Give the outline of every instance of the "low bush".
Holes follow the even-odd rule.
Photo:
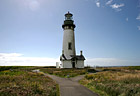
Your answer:
[[[127,68],[130,70],[140,70],[140,66],[131,66]]]
[[[108,96],[140,96],[140,71],[132,70],[131,72],[131,68],[129,71],[128,67],[124,68],[117,68],[117,70],[113,69],[115,70],[110,69],[112,70],[97,73],[93,74],[87,74],[84,79],[80,81],[81,83],[82,84],[88,87],[89,88],[96,90],[98,90],[102,91],[106,94],[108,94]],[[104,94],[100,95],[103,96],[104,96]]]
[[[68,78],[77,76],[78,75],[82,75],[87,73],[87,70],[85,69],[63,69],[49,68],[40,68],[40,70],[46,73],[52,74],[62,77],[67,77],[65,78],[69,77]]]
[[[88,71],[86,72],[93,73],[98,72],[96,70],[92,68],[93,69],[90,68],[86,70]]]
[[[57,85],[52,79],[46,76],[45,76],[41,73],[35,73],[31,72],[31,69],[26,70],[26,68],[24,69],[23,67],[22,69],[18,68],[15,69],[9,70],[5,68],[7,70],[1,71],[0,72],[0,96],[57,96],[57,87],[56,87]],[[11,69],[11,67],[9,68]]]

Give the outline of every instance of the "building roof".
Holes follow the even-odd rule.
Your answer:
[[[72,14],[68,11],[69,12],[64,15],[66,16],[70,15],[72,18],[73,14]]]
[[[66,58],[66,57],[63,53],[60,58],[60,60],[85,60],[85,57],[82,55],[72,55],[68,58]]]
[[[77,55],[75,56],[70,56],[72,57],[71,60],[73,59],[80,60],[85,60],[85,57],[82,55]]]
[[[67,59],[63,53],[60,57],[60,60],[67,60]]]

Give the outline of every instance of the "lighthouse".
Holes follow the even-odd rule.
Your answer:
[[[65,18],[64,23],[62,26],[63,30],[63,42],[62,53],[60,57],[61,64],[61,68],[84,68],[84,62],[85,58],[82,53],[82,51],[80,51],[80,55],[76,55],[75,44],[75,39],[74,30],[76,26],[75,25],[72,16],[73,18],[73,14],[72,14],[69,12],[65,14]]]

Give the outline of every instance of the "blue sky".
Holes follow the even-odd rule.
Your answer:
[[[63,31],[62,26],[64,19],[64,14],[70,11],[73,15],[74,21],[76,25],[75,31],[76,47],[76,53],[79,54],[82,49],[86,58],[86,65],[90,65],[92,66],[96,65],[101,66],[106,66],[110,65],[114,66],[135,65],[140,65],[140,0],[0,0],[0,65],[55,65],[55,61],[59,61],[59,57],[61,54],[62,47]]]

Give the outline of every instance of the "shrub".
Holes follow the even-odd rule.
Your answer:
[[[96,90],[102,91],[106,93],[110,96],[140,96],[140,71],[133,70],[129,69],[131,70],[127,69],[130,67],[123,67],[115,69],[111,68],[111,71],[109,68],[108,71],[101,72],[94,74],[88,74],[84,77],[86,78],[82,80],[79,82],[84,82],[81,84],[83,84],[88,87],[93,89],[96,88]],[[105,95],[100,95],[103,96]]]
[[[0,73],[0,96],[48,96],[53,93],[53,94],[56,94],[56,83],[50,78],[46,76],[45,76],[41,73],[35,73],[31,72],[31,69],[27,71],[26,68],[24,71],[23,67],[21,71],[21,69],[13,69],[12,71],[8,70],[2,71]],[[52,91],[53,88],[53,92]],[[52,95],[54,96],[56,95]]]
[[[40,68],[40,70],[46,73],[52,74],[62,77],[71,78],[69,77],[74,77],[78,75],[82,75],[87,73],[86,69],[63,69],[49,68]]]
[[[89,75],[85,75],[85,78],[89,80],[89,79],[93,79],[94,77],[94,75],[92,74],[87,74]]]

